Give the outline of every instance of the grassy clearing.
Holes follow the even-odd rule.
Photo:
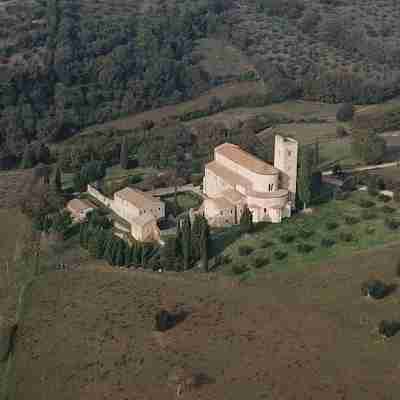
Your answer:
[[[197,208],[202,204],[202,200],[199,196],[194,193],[190,192],[177,193],[176,199],[178,207],[178,213],[182,212],[187,211],[192,208]],[[167,195],[169,196],[164,196],[160,199],[165,202],[168,210],[168,206],[175,207],[175,195]]]
[[[272,224],[260,225],[253,234],[242,237],[228,246],[223,254],[228,256],[232,261],[223,268],[225,272],[232,273],[233,265],[238,265],[249,271],[283,271],[289,269],[301,269],[320,264],[326,260],[336,256],[350,254],[356,251],[371,248],[399,240],[400,235],[397,229],[392,230],[385,226],[384,221],[387,216],[398,220],[400,216],[399,205],[393,202],[384,203],[377,198],[372,198],[368,194],[355,192],[348,200],[335,200],[315,208],[312,215],[298,214],[280,224]],[[360,200],[372,200],[376,205],[368,209],[360,206]],[[241,249],[247,246],[252,249],[251,255],[240,256]],[[268,260],[263,266],[258,268],[254,266],[257,258]],[[385,213],[385,204],[393,208],[393,213]],[[336,228],[327,225],[334,223],[339,224]],[[366,209],[371,214],[366,217]]]

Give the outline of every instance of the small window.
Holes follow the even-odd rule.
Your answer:
[[[223,215],[223,211],[220,211],[220,215],[222,216]]]
[[[292,153],[293,152],[289,151],[287,153],[290,158],[292,154]]]
[[[264,213],[268,212],[267,211],[266,207],[265,209],[264,207]]]

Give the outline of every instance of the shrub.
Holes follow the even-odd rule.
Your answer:
[[[277,260],[282,260],[287,257],[288,253],[285,251],[278,250],[274,252],[274,255]]]
[[[377,218],[377,214],[372,210],[363,210],[361,214],[361,217],[365,220],[371,220]]]
[[[397,262],[396,267],[396,274],[399,278],[400,276],[400,258]]]
[[[245,265],[241,264],[234,264],[232,267],[232,271],[235,275],[239,275],[244,273],[248,271],[249,269],[249,267]]]
[[[388,338],[394,336],[400,329],[400,323],[396,321],[391,321],[383,320],[379,323],[378,330],[379,334],[380,334]]]
[[[385,203],[386,203],[392,200],[393,199],[389,196],[384,194],[379,194],[378,197],[379,200],[384,202]]]
[[[238,252],[240,256],[247,256],[251,254],[254,250],[251,246],[246,245],[242,245],[238,247]]]
[[[359,203],[359,205],[363,208],[370,208],[376,205],[375,204],[373,201],[366,199],[361,199]]]
[[[162,332],[167,330],[173,327],[174,325],[174,320],[169,312],[165,310],[161,310],[156,314],[155,319],[155,324],[156,330]]]
[[[348,133],[347,132],[346,130],[343,126],[339,125],[336,128],[336,135],[340,138],[346,137]]]
[[[274,245],[274,242],[267,240],[263,240],[260,245],[261,248],[268,248]]]
[[[390,214],[395,212],[396,211],[395,208],[391,207],[387,205],[383,205],[385,206],[382,206],[381,210],[386,214]]]
[[[334,239],[330,238],[323,238],[321,241],[321,246],[323,247],[330,248],[328,247],[333,247],[335,244],[336,243]]]
[[[314,231],[303,229],[302,228],[299,232],[299,236],[302,238],[307,239],[314,235]]]
[[[231,262],[231,258],[227,255],[219,255],[215,257],[214,262],[214,266],[216,267],[228,264]]]
[[[269,264],[269,258],[265,257],[255,257],[251,262],[253,267],[257,268],[261,268],[268,264]]]
[[[349,192],[338,190],[335,195],[335,199],[341,201],[347,200],[350,196],[350,194]]]
[[[284,243],[290,243],[294,241],[295,237],[295,235],[287,233],[285,234],[284,234],[280,236],[280,240]]]
[[[342,122],[349,121],[353,118],[354,112],[354,108],[352,104],[350,103],[343,103],[338,109],[336,116],[336,118],[337,120]]]
[[[393,218],[386,218],[384,224],[385,222],[385,225],[388,229],[395,230],[399,228],[400,226],[400,221],[397,220]]]
[[[339,237],[342,241],[346,242],[350,242],[354,240],[354,235],[350,232],[340,232]]]
[[[371,226],[368,226],[365,231],[367,235],[368,234],[369,235],[375,233],[376,230],[375,227]]]
[[[314,246],[311,245],[306,243],[302,243],[297,245],[297,249],[299,253],[309,253],[314,250]]]
[[[330,221],[326,223],[326,226],[327,230],[331,231],[337,229],[339,225],[338,223],[333,221]]]
[[[361,286],[361,292],[363,296],[366,296],[371,297],[375,299],[381,299],[385,297],[388,293],[388,286],[383,282],[379,280],[371,279],[370,280],[363,282]]]
[[[346,224],[351,225],[352,225],[356,224],[360,222],[360,219],[358,217],[352,216],[346,216],[345,219]]]

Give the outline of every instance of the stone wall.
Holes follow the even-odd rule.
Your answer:
[[[105,196],[92,186],[88,184],[87,188],[87,192],[105,206],[111,208],[112,208],[113,202],[112,200]]]

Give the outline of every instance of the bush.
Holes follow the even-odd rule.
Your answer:
[[[371,220],[377,218],[377,214],[372,210],[363,210],[361,214],[362,219],[367,220]]]
[[[399,278],[400,276],[400,258],[397,262],[396,267],[396,274]]]
[[[396,209],[387,205],[383,205],[385,206],[382,206],[381,210],[386,214],[391,214],[395,212],[396,210]]]
[[[285,251],[278,250],[274,252],[274,255],[277,260],[281,260],[285,259],[288,255],[289,254]]]
[[[340,240],[341,240],[345,242],[350,242],[354,240],[354,235],[350,232],[340,232],[339,236]]]
[[[367,235],[368,234],[369,235],[375,233],[376,229],[372,226],[368,226],[365,231]]]
[[[264,249],[267,248],[272,247],[274,244],[274,242],[267,240],[263,240],[260,245],[260,247]]]
[[[321,246],[327,248],[333,247],[336,243],[334,239],[330,238],[323,238],[321,241]]]
[[[231,262],[231,258],[227,255],[219,255],[215,257],[214,262],[214,267],[217,267],[228,264]]]
[[[235,275],[239,275],[244,273],[248,271],[249,269],[249,267],[245,265],[241,264],[234,264],[232,267],[232,271]]]
[[[346,216],[345,219],[346,224],[350,225],[354,225],[360,222],[360,219],[358,217],[352,216]]]
[[[400,226],[400,222],[398,220],[391,218],[386,218],[385,221],[385,225],[388,229],[395,230],[399,228]]]
[[[363,296],[369,296],[375,299],[381,299],[385,297],[388,293],[388,286],[383,282],[379,280],[372,279],[362,283],[361,288],[361,292]]]
[[[251,262],[253,267],[257,268],[261,268],[268,264],[269,264],[269,258],[265,257],[255,257]]]
[[[173,327],[174,325],[174,320],[169,312],[165,310],[161,310],[156,314],[155,319],[155,327],[157,331],[163,332]]]
[[[348,134],[346,130],[343,126],[339,125],[336,128],[336,133],[337,137],[342,138],[347,136]]]
[[[339,190],[341,191],[337,191],[335,195],[335,199],[341,201],[347,200],[350,196],[350,193],[345,191],[343,191]]]
[[[388,338],[394,336],[400,329],[400,323],[396,321],[391,321],[383,320],[379,323],[378,330],[379,334],[380,334]]]
[[[242,245],[238,247],[238,252],[240,256],[247,256],[251,254],[254,250],[251,246],[246,245]]]
[[[306,243],[302,243],[297,245],[297,249],[299,253],[305,253],[303,254],[309,253],[314,250],[314,246],[311,245]]]
[[[363,208],[370,208],[376,205],[375,204],[373,201],[366,199],[361,199],[359,203],[359,205]]]
[[[352,104],[350,103],[344,103],[339,107],[336,115],[336,119],[339,121],[343,122],[352,120],[352,119],[354,115],[354,108]]]
[[[337,222],[331,221],[329,222],[327,222],[326,225],[327,230],[331,231],[337,229],[339,225]]]
[[[384,202],[385,203],[386,203],[392,200],[393,199],[389,196],[384,194],[379,194],[378,197],[379,200]]]
[[[299,236],[304,239],[307,239],[314,235],[314,231],[303,229],[302,228],[299,232]]]
[[[290,243],[294,241],[295,237],[295,235],[287,233],[285,234],[284,234],[280,236],[280,240],[284,243]]]

